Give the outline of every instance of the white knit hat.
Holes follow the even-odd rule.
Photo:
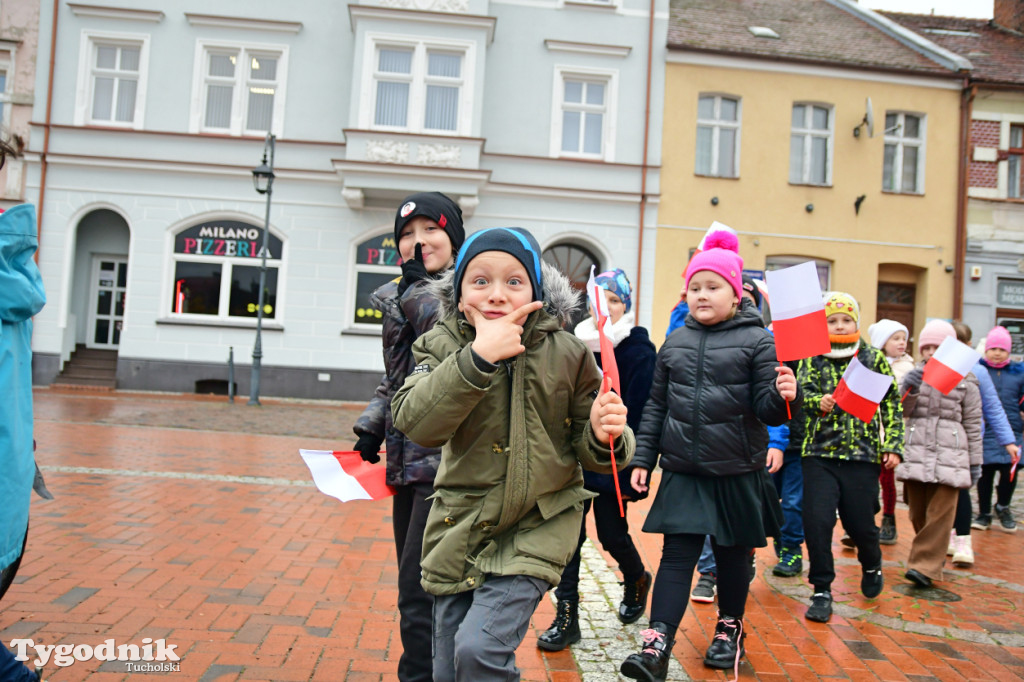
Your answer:
[[[869,326],[868,332],[872,346],[881,350],[889,339],[896,333],[901,331],[907,334],[909,341],[909,331],[907,327],[898,321],[890,319],[882,319]]]

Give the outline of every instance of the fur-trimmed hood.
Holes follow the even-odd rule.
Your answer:
[[[569,279],[556,268],[542,260],[541,265],[543,286],[542,297],[545,310],[557,319],[564,326],[571,322],[572,316],[581,304],[582,294],[574,289]],[[429,282],[425,287],[440,301],[439,320],[458,314],[454,288],[455,269],[451,268],[442,273],[440,277]]]

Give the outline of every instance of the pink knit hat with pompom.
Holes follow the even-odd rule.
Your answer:
[[[738,240],[735,234],[723,230],[710,233],[704,242],[704,250],[694,255],[686,268],[685,277],[687,289],[693,275],[700,271],[711,271],[721,276],[730,284],[738,298],[742,299],[742,278],[743,260],[738,253]]]

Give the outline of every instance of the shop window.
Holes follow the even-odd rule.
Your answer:
[[[371,302],[371,295],[375,289],[401,275],[401,257],[394,239],[393,231],[375,235],[358,244],[355,249],[355,283],[351,322],[355,329],[380,329],[383,321],[382,312],[374,308]]]
[[[170,309],[171,315],[185,318],[212,319],[256,318],[262,257],[263,229],[244,222],[225,220],[207,222],[187,228],[176,234],[174,240],[174,271]],[[283,242],[272,234],[267,241],[267,266],[263,302],[265,319],[278,319],[278,276],[282,261]]]

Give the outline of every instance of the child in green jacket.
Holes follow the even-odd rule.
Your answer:
[[[415,367],[391,404],[396,427],[421,446],[444,446],[423,541],[422,584],[435,598],[433,629],[434,682],[519,679],[514,656],[542,594],[556,584],[577,543],[584,500],[594,496],[583,488],[582,466],[600,473],[612,473],[608,439],[613,436],[617,465],[627,465],[636,447],[620,397],[602,388],[601,375],[586,344],[561,328],[578,301],[566,277],[542,263],[540,248],[531,234],[519,228],[494,228],[472,234],[460,251],[454,271],[435,283],[444,307],[439,324],[414,343]]]

